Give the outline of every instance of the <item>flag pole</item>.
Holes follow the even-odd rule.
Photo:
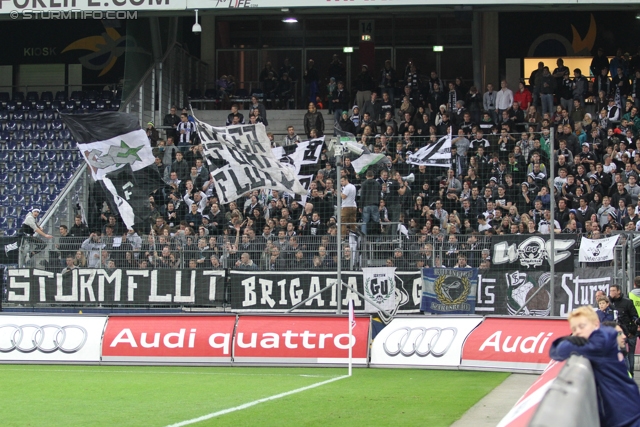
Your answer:
[[[349,301],[349,314],[348,318],[349,328],[349,343],[348,352],[349,356],[348,365],[348,376],[352,376],[352,370],[353,336],[353,326],[355,322],[354,308],[352,298]]]

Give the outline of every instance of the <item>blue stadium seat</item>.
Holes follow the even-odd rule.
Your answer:
[[[41,204],[43,199],[42,195],[37,193],[32,196],[31,197],[31,203],[36,204]]]
[[[16,150],[18,145],[18,142],[14,140],[8,140],[5,145],[5,149],[11,151]]]
[[[86,99],[84,100],[82,100],[80,104],[80,109],[84,110],[88,110],[92,109],[93,105],[91,101]]]
[[[49,150],[44,152],[44,160],[46,160],[50,162],[57,160],[57,154],[55,151]]]
[[[64,129],[60,130],[59,135],[58,134],[59,139],[63,139],[67,140],[71,138],[71,134],[69,130],[70,129]]]
[[[46,121],[44,120],[37,120],[35,124],[35,130],[36,130],[41,134],[48,129],[48,125]]]
[[[7,172],[16,172],[17,170],[17,163],[14,161],[10,161],[5,165],[7,165],[6,168]]]
[[[20,150],[16,150],[13,154],[13,160],[16,162],[24,162],[26,158],[26,156],[25,152]]]
[[[33,169],[33,162],[31,152],[27,152],[26,158],[27,156],[28,158],[21,166],[21,171],[24,172],[31,172]]]
[[[47,183],[51,183],[55,184],[59,181],[57,173],[53,172],[48,172],[45,177],[43,181]]]
[[[51,121],[55,119],[56,115],[54,110],[53,109],[50,109],[43,111],[42,118],[43,119],[47,121]]]
[[[9,217],[11,216],[15,216],[17,212],[15,211],[17,211],[15,207],[16,206],[8,206],[5,210],[5,216]]]
[[[13,115],[12,120],[18,122],[22,122],[24,119],[25,121],[25,112],[23,111],[18,111],[16,110]]]
[[[10,237],[16,236],[18,234],[18,230],[15,228],[8,228],[4,229],[4,235]]]
[[[42,112],[48,108],[50,104],[45,103],[47,102],[41,101],[39,101],[35,103],[35,111],[40,112]]]
[[[4,217],[0,217],[0,227],[5,227],[7,223],[7,219]]]
[[[119,100],[115,100],[113,101],[112,101],[110,110],[113,111],[117,111],[120,109],[120,105],[121,101]]]
[[[59,160],[52,163],[52,170],[59,172],[65,171],[66,169],[64,161],[61,161]]]
[[[44,139],[37,139],[33,141],[33,148],[36,150],[46,150],[47,148],[47,141]]]
[[[21,129],[25,131],[29,131],[34,129],[35,125],[34,121],[28,120],[26,120],[22,122],[22,126]]]
[[[13,120],[8,120],[10,121],[6,122],[4,129],[5,130],[9,132],[15,132],[18,128],[18,124],[17,122]]]
[[[64,108],[65,108],[65,103],[59,102],[61,101],[54,100],[51,104],[51,109],[55,111],[56,112]]]
[[[9,178],[8,174],[3,172],[4,173],[0,173],[0,184],[5,184],[9,182]]]
[[[71,162],[73,158],[72,157],[72,152],[69,150],[62,150],[60,154],[60,159],[64,162]]]
[[[29,150],[33,149],[33,141],[30,139],[26,139],[22,141],[21,142],[21,148],[24,150]]]
[[[81,159],[77,159],[73,161],[70,166],[71,166],[73,170],[75,170],[79,168],[82,163],[84,163],[85,162]]]
[[[0,161],[6,162],[9,161],[10,154],[9,151],[5,150],[1,150],[3,151],[0,151]]]
[[[40,115],[38,111],[36,110],[29,110],[26,116],[27,120],[30,120],[35,121],[40,119]]]
[[[74,151],[75,154],[77,154],[77,150],[76,152],[77,147],[77,143],[74,139],[70,139],[68,142],[68,147],[69,149]]]
[[[30,174],[30,182],[34,184],[38,184],[42,182],[42,175],[41,171],[36,170],[32,170]],[[35,188],[34,191],[36,191]]]
[[[15,183],[6,183],[5,186],[5,190],[4,188],[5,193],[3,194],[7,194],[12,195],[17,193],[17,187]]]
[[[9,120],[10,116],[8,111],[3,109],[4,110],[0,110],[0,121],[4,122],[3,123]]]
[[[55,131],[51,129],[48,129],[43,132],[42,139],[49,140],[53,140],[57,139],[57,136]]]
[[[27,194],[32,195],[34,190],[33,189],[33,185],[29,184],[30,183],[27,183],[23,184],[20,190],[20,193],[26,196]]]
[[[4,194],[0,194],[0,206],[7,206],[10,201],[8,195]]]
[[[13,182],[17,183],[21,183],[19,184],[25,183],[26,179],[25,174],[21,172],[17,172],[14,177],[15,181]]]
[[[48,102],[49,103],[53,101],[53,93],[50,91],[43,91],[40,97],[40,101]]]
[[[65,170],[62,174],[61,182],[65,182],[69,180],[73,177],[73,171]]]
[[[55,96],[55,100],[58,101],[62,102],[66,102],[67,98],[67,94],[66,91],[58,91]]]
[[[26,133],[26,139],[32,140],[32,143],[40,139],[40,131],[34,128],[35,129],[28,130]]]
[[[95,110],[98,111],[102,111],[106,110],[107,106],[107,103],[103,100],[97,100],[95,104]]]
[[[58,119],[54,119],[51,123],[51,127],[50,128],[55,131],[61,131],[64,127],[62,120]]]
[[[55,200],[57,196],[57,192],[56,194],[48,194],[47,197],[46,197],[49,202],[53,203]]]
[[[42,160],[37,162],[37,166],[41,173],[42,171],[43,175],[45,173],[49,170],[49,162],[45,160]]]
[[[39,93],[35,91],[28,91],[26,96],[26,100],[29,101],[35,101],[33,102],[39,101],[40,97],[39,98]]]
[[[66,182],[59,182],[55,184],[55,188],[56,190],[54,194],[58,194],[63,190],[66,185]]]
[[[40,194],[44,196],[49,192],[49,185],[50,184],[41,182],[37,184],[34,184],[34,192]]]
[[[18,91],[12,93],[12,101],[18,104],[24,102],[25,100],[24,92]]]
[[[52,141],[52,148],[56,150],[60,150],[64,149],[64,141],[60,139],[56,139]]]
[[[8,92],[0,92],[0,103],[2,103],[2,105],[6,105],[6,103],[10,101],[10,96]]]
[[[25,201],[25,196],[21,194],[17,194],[13,195],[13,200],[14,204],[23,204]]]
[[[5,107],[7,111],[12,112],[16,111],[17,107],[16,103],[12,101],[8,101]]]
[[[25,139],[25,132],[22,130],[18,130],[12,133],[14,134],[11,135],[11,139],[18,140],[20,141]]]

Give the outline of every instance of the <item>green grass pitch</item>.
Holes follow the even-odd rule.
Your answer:
[[[3,427],[16,426],[137,426],[165,426],[185,421],[345,375],[346,368],[154,367],[105,366],[0,365],[0,423]],[[212,426],[296,426],[384,426],[399,425],[410,426],[427,425],[431,427],[448,426],[508,376],[504,373],[395,369],[354,369],[353,376],[193,424],[197,427]]]

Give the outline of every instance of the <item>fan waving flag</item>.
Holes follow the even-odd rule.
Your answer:
[[[136,117],[130,114],[117,112],[101,112],[96,114],[75,115],[61,114],[62,119],[78,143],[78,147],[88,165],[95,180],[101,180],[105,175],[118,169],[128,164],[134,172],[154,163],[154,158],[150,144],[146,134],[141,128]]]
[[[263,124],[230,126],[226,128],[215,128],[196,119],[198,134],[202,142],[204,154],[210,164],[223,164],[211,172],[215,187],[221,203],[226,204],[236,200],[237,198],[250,191],[266,188],[288,193],[306,194],[306,191],[297,178],[294,169],[282,165],[272,152],[271,144]]]
[[[409,157],[407,163],[415,165],[421,165],[451,168],[451,157],[452,135],[450,134],[440,138],[436,143],[430,144],[423,147],[411,155]]]
[[[110,203],[113,209],[118,211],[127,228],[140,230],[146,226],[150,209],[148,196],[165,185],[155,165],[151,147],[145,131],[141,129],[136,117],[127,113],[113,112],[103,112],[93,114],[77,115],[62,114],[61,118],[78,143],[78,147],[88,165],[94,179],[101,184],[108,194],[112,196]]]

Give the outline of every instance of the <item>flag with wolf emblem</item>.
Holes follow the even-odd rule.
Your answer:
[[[478,278],[478,269],[474,268],[456,269],[458,268],[425,268],[422,270],[423,278],[423,291],[420,311],[436,314],[473,314],[475,310]]]
[[[381,308],[389,312],[394,311],[396,307],[396,294],[395,267],[376,267],[372,268],[363,268],[363,276],[364,294],[367,298],[365,301],[365,312],[370,313],[378,313],[379,309],[375,306],[371,304],[369,300],[373,301]]]

